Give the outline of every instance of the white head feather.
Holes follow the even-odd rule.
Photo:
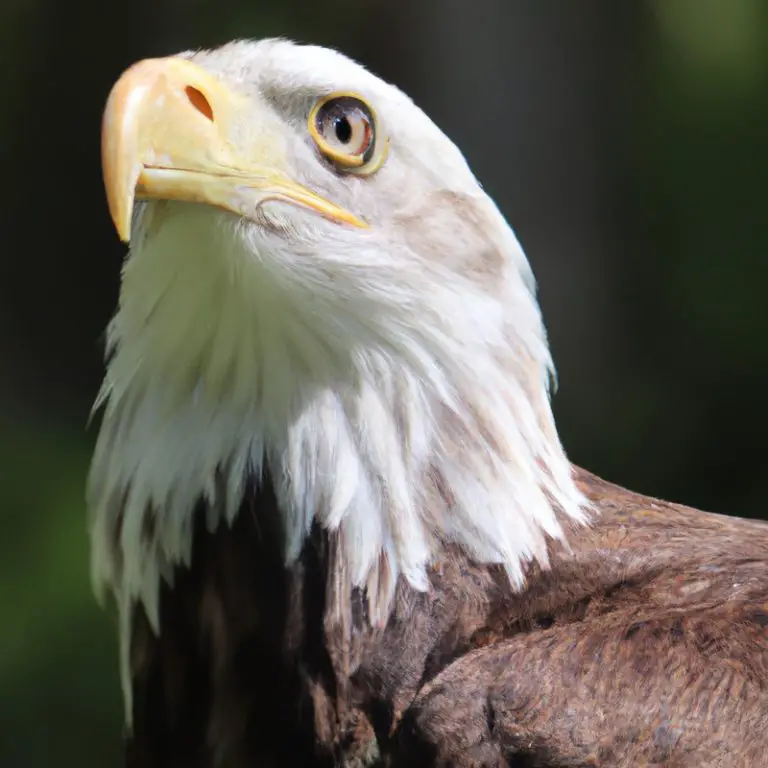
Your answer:
[[[343,227],[283,203],[266,204],[258,222],[205,206],[171,202],[143,203],[137,212],[131,249],[124,268],[119,307],[108,331],[108,366],[99,402],[105,409],[89,482],[94,578],[117,595],[127,634],[130,606],[139,601],[158,630],[158,589],[175,566],[190,564],[193,508],[201,497],[209,502],[209,527],[230,522],[238,512],[247,478],[270,475],[285,522],[287,564],[297,558],[313,521],[339,534],[341,554],[350,585],[368,588],[372,621],[385,620],[399,575],[419,591],[427,586],[427,569],[445,541],[457,543],[480,562],[503,564],[513,584],[520,585],[525,561],[546,561],[545,537],[563,538],[556,512],[582,521],[586,502],[576,488],[553,423],[548,388],[552,366],[529,265],[512,231],[472,174],[460,152],[405,95],[337,52],[280,41],[236,42],[215,51],[184,54],[250,98],[264,121],[279,121],[295,179],[370,222],[370,230]],[[307,113],[317,98],[336,90],[357,91],[373,104],[391,147],[385,164],[371,177],[341,176],[320,159],[306,130]],[[154,517],[151,538],[142,531],[148,514]]]

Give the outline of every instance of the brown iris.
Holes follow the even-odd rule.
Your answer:
[[[380,167],[386,153],[386,142],[382,142],[383,149],[379,147],[376,116],[372,108],[360,97],[350,94],[333,94],[318,101],[310,113],[309,122],[309,132],[321,153],[341,171],[370,173]]]

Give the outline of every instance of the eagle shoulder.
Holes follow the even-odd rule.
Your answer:
[[[531,572],[526,590],[493,606],[472,650],[458,658],[422,687],[402,719],[394,749],[396,765],[506,766],[519,765],[547,767],[585,765],[753,766],[760,764],[768,750],[768,524],[716,515],[633,493],[581,471],[579,483],[600,513],[590,529],[572,531],[570,550],[557,546],[548,569]]]

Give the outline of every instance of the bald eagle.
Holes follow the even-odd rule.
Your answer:
[[[710,514],[624,491],[570,464],[561,445],[550,408],[551,359],[529,265],[510,227],[473,175],[460,151],[408,97],[336,51],[267,39],[139,62],[122,74],[110,93],[103,119],[103,170],[109,207],[120,238],[129,243],[117,310],[108,330],[106,374],[95,406],[104,411],[88,484],[93,577],[98,592],[116,603],[125,709],[127,765],[145,768],[251,768],[255,766],[754,766],[768,764],[768,526]]]

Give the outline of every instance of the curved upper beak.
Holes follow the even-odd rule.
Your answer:
[[[253,104],[205,70],[189,61],[172,57],[144,60],[130,67],[114,85],[107,100],[102,123],[102,162],[105,187],[110,213],[121,240],[129,242],[135,198],[158,198],[208,203],[249,218],[264,200],[281,200],[305,207],[337,222],[366,227],[360,219],[291,179],[286,171],[285,138],[274,120],[253,125],[242,131],[243,120],[253,113]],[[237,146],[247,137],[249,146]]]

